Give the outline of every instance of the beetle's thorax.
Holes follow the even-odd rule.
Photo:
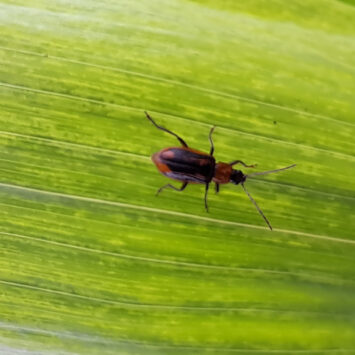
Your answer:
[[[233,171],[232,167],[228,164],[222,162],[218,162],[215,166],[215,173],[213,178],[213,182],[220,184],[225,184],[230,182],[231,175]]]

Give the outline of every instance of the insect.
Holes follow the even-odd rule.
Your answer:
[[[152,160],[162,174],[172,179],[183,182],[180,189],[168,183],[157,190],[157,195],[166,188],[171,188],[178,191],[183,191],[188,184],[205,184],[205,190],[204,200],[206,212],[208,212],[207,196],[211,182],[215,183],[215,189],[217,194],[219,192],[220,184],[232,183],[236,185],[240,184],[249,198],[272,231],[272,226],[255,201],[246,189],[244,184],[248,177],[259,175],[264,175],[281,171],[292,168],[295,164],[279,169],[261,172],[246,174],[239,170],[233,169],[233,166],[239,164],[247,168],[253,168],[257,165],[248,165],[240,160],[236,160],[230,163],[216,162],[213,155],[214,151],[214,146],[212,138],[212,134],[215,128],[214,125],[211,129],[209,134],[210,148],[209,154],[190,148],[184,140],[176,134],[169,130],[157,124],[147,112],[145,112],[146,117],[152,122],[155,127],[176,137],[182,146],[180,147],[168,147],[152,155]]]

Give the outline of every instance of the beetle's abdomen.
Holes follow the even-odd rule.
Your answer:
[[[176,147],[171,148],[166,148],[157,153],[152,156],[152,160],[156,165],[159,171],[166,176],[173,179],[193,183],[203,183],[210,182],[213,178],[215,166],[215,159],[211,156],[205,153],[185,147]]]

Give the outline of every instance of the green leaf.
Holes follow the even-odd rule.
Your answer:
[[[244,2],[200,0],[86,1],[2,0],[0,7],[0,248],[0,352],[107,354],[186,354],[355,353],[355,220],[354,91],[355,10],[350,0],[273,1],[253,0]],[[156,198],[155,191],[169,180],[158,173],[149,156],[164,147],[179,145],[173,137],[156,129],[143,115],[146,109],[158,123],[181,135],[192,148],[209,151],[208,131],[214,125],[215,156],[218,161],[242,160],[262,171],[297,164],[294,169],[248,180],[246,186],[274,227],[271,233],[240,186],[223,185],[219,194],[209,193],[210,214],[205,213],[203,201],[204,186],[190,184],[183,193],[167,190]]]

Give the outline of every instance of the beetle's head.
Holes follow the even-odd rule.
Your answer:
[[[245,182],[245,181],[247,177],[248,176],[244,175],[242,171],[233,169],[232,173],[230,177],[230,182],[237,185],[241,183]]]

